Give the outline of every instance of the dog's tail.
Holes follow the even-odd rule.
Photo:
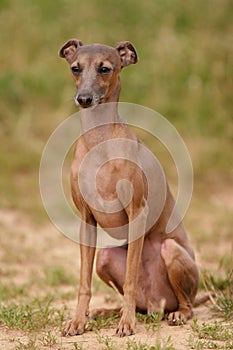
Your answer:
[[[208,294],[198,298],[196,298],[193,304],[193,307],[197,307],[201,305],[206,303],[208,301],[213,301],[213,300],[216,296],[217,295],[213,292],[212,292]]]

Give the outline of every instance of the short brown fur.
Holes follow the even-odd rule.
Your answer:
[[[140,143],[134,132],[129,129],[127,125],[119,121],[119,117],[115,108],[110,109],[109,124],[103,126],[90,129],[89,123],[93,122],[92,116],[96,106],[109,102],[118,102],[121,84],[119,76],[122,68],[137,62],[137,54],[131,42],[121,42],[114,48],[99,44],[85,45],[79,40],[71,39],[60,49],[60,56],[66,59],[70,65],[77,90],[75,102],[81,109],[81,118],[82,134],[77,143],[71,171],[71,182],[73,201],[83,217],[80,232],[81,237],[91,237],[88,245],[80,244],[81,262],[80,282],[77,306],[74,318],[66,323],[63,331],[63,335],[75,335],[84,333],[91,295],[91,284],[97,231],[96,227],[97,223],[107,229],[121,226],[128,223],[128,237],[135,231],[144,232],[148,213],[147,190],[142,171],[132,163],[126,160],[116,160],[106,163],[101,169],[97,179],[97,189],[104,199],[109,200],[118,199],[124,201],[123,186],[116,194],[116,185],[119,180],[126,179],[134,185],[134,192],[131,202],[119,212],[111,214],[95,210],[87,203],[80,192],[78,179],[81,163],[87,153],[95,146],[106,140],[121,139],[131,140]],[[133,334],[135,329],[135,308],[151,313],[158,311],[162,305],[169,314],[167,322],[171,325],[177,325],[185,322],[193,316],[192,307],[198,287],[198,272],[195,261],[193,250],[188,240],[184,227],[181,222],[168,236],[165,229],[174,206],[174,200],[167,184],[167,192],[164,207],[158,220],[147,232],[123,247],[105,248],[99,250],[96,264],[97,272],[101,279],[110,286],[114,285],[124,297],[121,319],[116,332],[119,337]],[[141,220],[135,225],[130,223],[140,214]],[[132,154],[136,159],[138,154]]]

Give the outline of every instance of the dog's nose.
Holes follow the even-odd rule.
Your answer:
[[[93,98],[94,97],[90,94],[86,93],[84,94],[80,94],[77,96],[77,100],[81,107],[87,108],[88,107],[92,104]]]

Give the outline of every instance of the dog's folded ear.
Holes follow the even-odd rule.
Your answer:
[[[129,41],[125,41],[117,44],[116,49],[118,52],[120,56],[121,60],[121,66],[122,68],[131,64],[134,64],[138,62],[138,57],[135,49],[133,45]]]
[[[63,45],[59,52],[59,56],[66,59],[69,63],[70,63],[74,54],[80,46],[84,46],[83,45],[82,41],[81,41],[77,39],[70,39]]]

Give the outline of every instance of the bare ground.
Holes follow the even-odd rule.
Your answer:
[[[65,304],[68,309],[66,315],[73,313],[75,306],[75,297],[74,292],[78,278],[71,285],[51,286],[45,287],[46,282],[41,283],[44,279],[44,271],[52,266],[62,266],[68,273],[78,277],[79,261],[79,252],[78,245],[68,239],[58,232],[51,224],[41,227],[35,226],[30,219],[18,211],[0,210],[0,277],[2,283],[28,286],[30,297],[43,296],[45,289],[51,293],[71,293],[71,298],[65,299],[59,295],[53,302],[53,307],[62,308]],[[107,349],[127,349],[127,344],[135,342],[150,345],[154,345],[158,342],[165,344],[170,336],[170,342],[177,350],[189,349],[188,340],[193,334],[192,325],[193,321],[189,321],[187,325],[176,327],[170,327],[163,320],[160,327],[156,330],[146,326],[141,322],[137,322],[135,335],[121,339],[115,336],[115,324],[96,331],[87,331],[84,335],[65,338],[61,336],[59,326],[32,332],[9,328],[5,325],[0,323],[0,350],[23,349],[32,339],[36,339],[37,349]],[[200,269],[209,268],[216,272],[218,268],[219,260],[226,254],[231,254],[232,235],[226,232],[226,239],[218,239],[217,243],[211,239],[211,232],[214,226],[223,220],[225,211],[231,211],[232,203],[229,199],[227,191],[214,198],[213,205],[217,207],[216,212],[220,213],[218,218],[210,213],[205,216],[205,220],[198,221],[198,210],[195,210],[187,224],[191,226],[195,223],[197,234],[192,240],[197,253],[197,258]],[[94,275],[94,291],[91,303],[91,308],[106,307],[106,308],[121,305],[121,297],[100,283]],[[195,309],[195,317],[202,322],[212,321],[214,317],[207,304]],[[206,231],[207,238],[203,238],[201,232]],[[19,299],[17,295],[12,299],[17,303]],[[30,345],[26,348],[30,350]]]

